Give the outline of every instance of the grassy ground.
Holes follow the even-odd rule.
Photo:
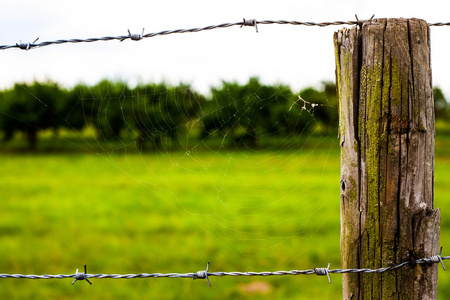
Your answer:
[[[135,151],[95,155],[82,153],[49,154],[41,153],[5,154],[1,155],[0,182],[1,199],[0,204],[0,273],[45,274],[70,274],[87,264],[89,273],[184,273],[204,270],[207,261],[211,262],[210,271],[271,271],[325,267],[330,261],[332,269],[340,267],[339,244],[339,152],[336,141],[324,143],[319,142],[296,151],[229,151],[174,152],[158,154],[140,154]],[[341,295],[341,276],[331,274],[333,284],[329,284],[326,278],[317,276],[251,277],[211,277],[212,289],[203,280],[177,279],[136,279],[130,280],[92,279],[93,286],[81,281],[71,286],[71,279],[57,280],[28,280],[0,279],[0,294],[2,299],[245,299],[339,299]],[[450,229],[450,196],[448,192],[450,181],[450,139],[438,137],[436,155],[436,206],[442,208],[441,243],[446,251]],[[448,299],[450,295],[450,276],[439,270],[439,299]]]

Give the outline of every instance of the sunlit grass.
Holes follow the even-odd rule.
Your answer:
[[[135,151],[97,155],[88,153],[64,154],[6,154],[1,156],[0,180],[0,273],[45,274],[70,274],[87,264],[89,273],[184,273],[202,270],[211,262],[210,271],[271,271],[325,267],[330,261],[332,269],[340,266],[339,243],[339,150],[335,142],[325,146],[303,148],[296,151],[212,151],[153,153],[140,154]],[[28,280],[0,279],[0,294],[2,299],[191,299],[246,299],[253,296],[258,299],[341,299],[341,276],[332,274],[333,285],[321,276],[295,276],[248,278],[242,277],[211,277],[212,289],[203,280],[176,279],[92,280],[93,286],[81,281],[71,286],[71,280]],[[450,198],[448,194],[450,161],[449,141],[439,139],[436,160],[436,206],[441,208],[441,243],[445,248],[450,231]],[[243,286],[256,281],[268,283],[272,289],[265,294],[247,294]],[[442,300],[450,297],[449,276],[440,270],[439,295]]]

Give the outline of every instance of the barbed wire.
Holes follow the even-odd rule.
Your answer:
[[[443,260],[450,259],[450,256],[442,256],[442,246],[439,254],[427,258],[415,259],[411,256],[409,260],[396,265],[374,269],[367,268],[357,269],[330,269],[330,262],[327,268],[317,268],[306,270],[277,271],[273,272],[209,272],[210,263],[208,261],[206,270],[193,273],[153,273],[127,274],[123,275],[117,274],[87,274],[87,268],[84,264],[84,273],[80,273],[77,269],[75,274],[66,275],[62,274],[56,275],[34,275],[12,274],[0,274],[0,278],[29,279],[57,279],[74,278],[72,285],[77,281],[85,280],[90,284],[89,278],[106,279],[125,279],[148,278],[182,278],[203,279],[207,279],[207,284],[211,287],[209,277],[214,276],[222,277],[225,276],[274,276],[297,275],[312,275],[327,276],[331,284],[330,274],[359,273],[381,273],[401,268],[408,265],[413,268],[418,264],[428,264],[441,263],[443,270],[446,271]]]
[[[24,43],[21,41],[13,45],[0,45],[0,50],[4,50],[14,48],[25,50],[42,47],[50,45],[70,43],[89,43],[93,42],[117,40],[122,41],[129,39],[136,41],[146,38],[149,38],[162,35],[166,35],[180,33],[191,33],[222,28],[226,28],[236,26],[251,26],[256,28],[256,32],[258,32],[258,24],[270,25],[274,24],[285,25],[291,25],[314,26],[323,27],[335,25],[356,25],[361,26],[364,21],[360,20],[356,16],[356,21],[344,21],[322,22],[304,22],[300,21],[270,20],[257,21],[256,19],[246,19],[244,18],[242,22],[226,23],[215,25],[211,25],[203,27],[187,29],[166,30],[162,31],[144,34],[144,28],[141,34],[132,34],[128,29],[128,35],[114,36],[108,36],[97,38],[75,39],[62,39],[37,43],[39,37],[32,42]],[[436,23],[429,23],[428,26],[450,26],[450,22],[438,22]]]

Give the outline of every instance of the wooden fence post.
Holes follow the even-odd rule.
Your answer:
[[[336,63],[336,79],[339,108],[339,130],[341,150],[341,258],[342,268],[378,268],[397,264],[410,259],[428,257],[439,253],[440,214],[439,209],[434,210],[434,108],[431,79],[429,26],[425,21],[416,19],[376,19],[363,22],[362,26],[338,31],[334,36]],[[343,274],[343,299],[437,299],[437,264],[412,265],[383,273]]]

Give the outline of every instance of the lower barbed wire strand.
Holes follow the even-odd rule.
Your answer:
[[[381,273],[401,268],[410,264],[409,260],[396,265],[375,269],[364,268],[360,269],[334,269],[320,268],[305,270],[276,271],[272,272],[215,272],[201,271],[194,273],[151,273],[129,274],[85,274],[85,278],[108,279],[124,279],[147,278],[180,278],[203,279],[207,278],[209,276],[215,276],[219,277],[228,276],[269,276],[300,275],[325,275],[317,271],[318,270],[327,269],[327,273],[339,274],[348,273]],[[6,274],[2,273],[0,277],[4,279],[8,278],[19,279],[55,279],[76,278],[77,274],[64,275],[66,274],[51,275],[47,274],[43,275]],[[441,263],[445,271],[443,260],[450,259],[450,256],[442,256],[439,254],[426,258],[417,259],[414,261],[418,264],[428,264]],[[198,276],[200,272],[203,276]]]

